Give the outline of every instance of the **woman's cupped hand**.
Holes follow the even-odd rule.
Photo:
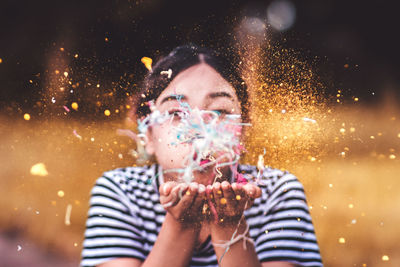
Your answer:
[[[250,183],[243,184],[241,183],[230,183],[226,181],[220,182],[205,186],[196,182],[186,183],[179,183],[172,180],[161,185],[159,190],[160,194],[160,202],[166,210],[178,221],[183,225],[188,226],[198,225],[205,221],[220,225],[229,225],[238,223],[243,214],[244,210],[251,207],[255,199],[261,196],[261,190],[257,185]]]

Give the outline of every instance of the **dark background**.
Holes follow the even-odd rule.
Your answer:
[[[228,45],[231,40],[228,34],[243,16],[255,16],[265,20],[266,10],[271,1],[206,0],[200,1],[164,1],[158,0],[136,1],[99,0],[93,1],[3,1],[0,7],[0,57],[3,61],[0,65],[0,101],[2,108],[12,103],[14,107],[19,105],[29,108],[39,99],[44,82],[44,74],[49,67],[45,60],[59,47],[64,47],[71,59],[75,53],[80,55],[72,64],[86,71],[89,76],[106,78],[112,81],[118,81],[125,73],[135,76],[131,80],[140,81],[146,70],[140,62],[142,56],[154,56],[164,54],[176,46],[188,42],[193,42],[213,46]],[[338,89],[351,98],[355,96],[362,98],[364,104],[372,105],[385,96],[400,98],[399,51],[400,43],[398,37],[399,16],[394,2],[378,1],[312,0],[310,1],[293,1],[296,8],[296,20],[294,26],[287,31],[274,33],[274,39],[287,39],[285,45],[302,53],[310,60],[317,58],[318,74],[326,81],[328,94],[335,95]]]

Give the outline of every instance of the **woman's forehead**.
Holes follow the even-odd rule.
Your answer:
[[[177,95],[188,98],[205,98],[210,95],[215,94],[225,94],[231,96],[233,101],[237,101],[237,97],[234,89],[229,82],[224,79],[215,69],[206,64],[199,64],[189,68],[177,75],[160,95],[157,100],[157,104],[160,104],[167,97]]]

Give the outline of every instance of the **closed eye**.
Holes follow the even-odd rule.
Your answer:
[[[231,114],[230,112],[224,109],[216,109],[212,110],[212,111],[217,113],[219,116],[224,115]]]

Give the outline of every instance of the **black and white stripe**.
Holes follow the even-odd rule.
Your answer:
[[[81,266],[95,266],[109,260],[122,257],[136,258],[144,261],[154,245],[165,216],[165,211],[159,202],[158,188],[163,181],[157,163],[150,166],[121,168],[104,173],[97,181],[92,190],[83,246]],[[292,174],[278,170],[266,168],[259,185],[262,190],[262,196],[256,200],[253,206],[244,213],[250,228],[249,233],[255,243],[256,251],[261,262],[272,261],[287,261],[302,266],[322,266],[320,254],[302,185]],[[209,237],[206,242],[193,255],[190,266],[218,266],[216,256]],[[246,177],[256,177],[257,171],[256,166],[246,165],[239,165],[239,170]]]

